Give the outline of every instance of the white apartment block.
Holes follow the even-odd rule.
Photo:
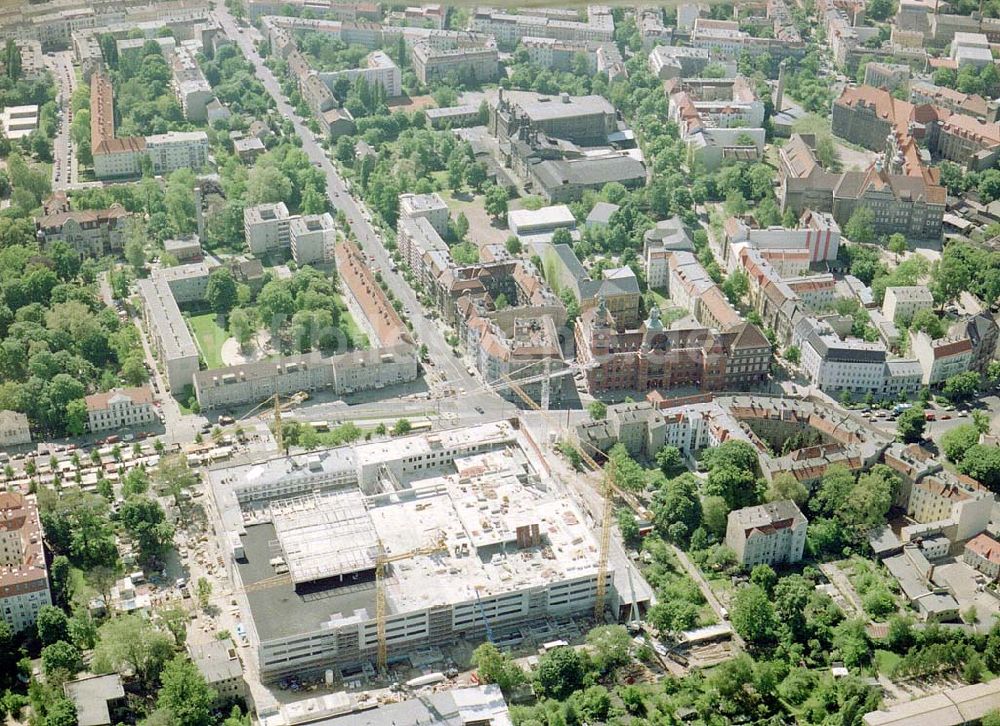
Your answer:
[[[922,285],[912,286],[887,287],[885,291],[884,300],[882,309],[883,315],[894,323],[904,320],[910,321],[917,312],[927,309],[932,309],[934,304],[933,297],[927,287]]]
[[[973,347],[969,337],[950,337],[934,340],[923,331],[910,334],[911,351],[920,363],[923,373],[922,384],[931,386],[940,384],[952,376],[969,370],[973,355]]]
[[[166,374],[169,387],[177,395],[185,386],[192,384],[194,374],[199,370],[199,356],[197,347],[166,279],[154,273],[152,278],[142,279],[137,282],[145,323],[149,338],[155,353]]]
[[[3,491],[0,495],[0,616],[15,634],[34,626],[38,611],[41,607],[52,604],[49,587],[43,541],[43,532],[35,496]]]
[[[842,340],[832,333],[814,333],[806,338],[801,347],[801,363],[814,385],[825,391],[846,391],[852,393],[881,392],[885,384],[886,351],[883,345],[852,338]]]
[[[526,10],[521,14],[514,14],[489,8],[477,8],[470,19],[469,29],[490,35],[496,38],[497,42],[506,47],[512,47],[524,37],[544,37],[576,41],[593,41],[612,42],[614,38],[614,21],[609,6],[588,6],[586,23],[576,19],[576,12],[566,16],[575,19],[567,19],[561,16],[552,16],[542,12]]]
[[[747,570],[758,564],[794,563],[802,560],[808,521],[791,499],[736,510],[730,512],[727,524],[726,543],[736,554],[738,562]]]
[[[173,75],[173,88],[187,120],[203,122],[207,120],[207,106],[215,97],[210,85],[205,78],[200,69],[196,59],[189,47],[182,45],[176,47],[170,59]]]
[[[199,170],[205,166],[208,160],[209,142],[205,131],[192,131],[190,132],[173,132],[145,137],[146,153],[151,160],[154,174],[167,174],[178,169],[185,168]]]
[[[450,213],[447,205],[437,193],[423,194],[406,193],[399,196],[399,212],[400,218],[405,217],[413,218],[420,217],[426,218],[440,235],[446,235],[450,219]]]
[[[25,414],[10,410],[0,410],[0,448],[12,447],[31,442],[31,433],[28,419]]]
[[[291,219],[289,223],[289,236],[291,252],[294,260],[299,266],[332,261],[334,254],[334,246],[336,242],[336,231],[333,217],[328,213],[314,215],[303,215]]]
[[[907,506],[907,515],[920,524],[946,523],[955,527],[952,539],[957,541],[966,540],[986,530],[989,523],[995,498],[992,492],[970,481],[964,481],[944,471],[922,478],[913,484]]]
[[[244,224],[245,238],[250,251],[255,255],[260,256],[277,249],[287,248],[290,244],[289,227],[290,216],[286,205],[282,202],[271,204],[266,204],[244,208]]]
[[[344,78],[353,84],[360,78],[364,78],[370,85],[382,87],[388,97],[396,97],[402,95],[401,76],[401,71],[395,62],[384,52],[379,49],[368,55],[365,65],[359,68],[328,72],[318,72],[318,77],[326,86],[332,90],[337,80]]]
[[[499,72],[497,47],[464,47],[448,49],[434,47],[427,43],[418,43],[413,46],[411,58],[415,74],[421,83],[426,84],[452,77],[458,81],[471,80],[478,82],[487,82],[495,80]]]

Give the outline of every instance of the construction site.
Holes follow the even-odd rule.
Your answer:
[[[297,457],[277,457],[263,462],[213,470],[209,475],[213,495],[229,540],[229,565],[263,682],[327,671],[344,680],[421,667],[437,648],[465,643],[514,643],[538,633],[558,635],[558,626],[576,618],[592,618],[599,600],[617,613],[636,597],[615,587],[615,568],[602,559],[593,524],[550,478],[536,444],[517,422],[506,421],[334,449]]]

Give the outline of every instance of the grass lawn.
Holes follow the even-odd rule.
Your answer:
[[[901,656],[893,652],[877,648],[874,652],[874,660],[878,670],[882,674],[888,677],[901,659]]]
[[[688,311],[674,305],[671,300],[658,291],[650,289],[649,293],[659,308],[661,313],[661,319],[664,325],[668,325],[673,322],[685,316]]]
[[[228,332],[218,325],[216,313],[207,313],[195,316],[191,316],[188,320],[208,369],[223,367],[223,362],[221,358],[221,349],[224,342],[229,337]]]
[[[371,346],[367,336],[360,328],[357,324],[340,295],[335,296],[340,313],[339,318],[341,328],[349,338],[352,349],[365,349]]]

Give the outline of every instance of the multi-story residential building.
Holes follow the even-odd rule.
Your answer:
[[[925,104],[944,108],[954,113],[976,117],[986,122],[992,122],[997,121],[1000,114],[1000,104],[993,100],[988,100],[977,94],[966,94],[944,86],[938,86],[925,81],[913,81],[910,85],[910,101],[915,104]]]
[[[0,410],[0,448],[12,447],[32,442],[29,422],[26,414],[10,410]]]
[[[613,42],[614,38],[614,21],[609,6],[588,6],[586,22],[581,22],[575,12],[565,16],[553,16],[546,13],[524,10],[520,15],[489,8],[477,8],[469,22],[469,29],[495,37],[498,43],[511,50],[523,37],[543,37],[563,40]]]
[[[774,38],[756,37],[740,29],[740,22],[709,19],[699,17],[695,21],[690,34],[690,42],[693,47],[708,49],[712,52],[714,57],[735,60],[745,53],[755,57],[766,54],[773,58],[801,58],[805,53],[805,44],[797,32],[776,34]]]
[[[85,397],[88,416],[88,430],[93,433],[104,431],[141,426],[156,421],[157,417],[152,390],[147,386],[113,389],[107,392],[94,394]]]
[[[144,137],[130,137],[116,138],[114,134],[114,116],[112,84],[104,72],[95,72],[91,79],[91,139],[94,161],[95,176],[100,179],[136,176],[141,174],[143,159],[148,159],[154,174],[168,174],[176,169],[185,168],[199,170],[205,166],[208,160],[208,136],[204,131],[172,132]]]
[[[965,544],[963,555],[963,561],[970,566],[983,573],[992,580],[1000,579],[1000,543],[985,533],[981,533]]]
[[[376,50],[367,56],[364,65],[358,68],[339,71],[320,72],[315,75],[331,90],[339,79],[346,79],[352,84],[362,77],[369,85],[382,87],[387,97],[396,97],[402,95],[401,78],[401,72],[398,66],[384,51]]]
[[[83,257],[98,257],[119,252],[123,249],[125,227],[131,216],[122,206],[116,203],[107,209],[97,210],[71,211],[68,202],[63,198],[47,206],[45,215],[35,220],[37,238],[47,246],[56,241],[64,241]]]
[[[176,47],[170,57],[170,62],[173,74],[173,88],[187,120],[204,122],[207,118],[207,106],[215,97],[210,85],[202,73],[193,53],[188,46],[182,45]]]
[[[527,52],[532,64],[553,70],[570,71],[577,67],[580,58],[586,58],[588,73],[607,73],[615,66],[623,62],[619,51],[613,43],[604,43],[593,41],[569,41],[552,38],[523,37],[520,44]]]
[[[663,80],[692,77],[699,77],[704,68],[711,62],[711,54],[709,49],[686,46],[658,45],[649,52],[649,65],[652,72],[659,78]]]
[[[935,340],[923,331],[911,332],[910,343],[912,352],[920,363],[923,373],[922,384],[926,386],[938,385],[952,376],[969,370],[973,357],[973,345],[967,334],[960,337],[947,337]]]
[[[920,525],[936,525],[932,528],[952,527],[951,538],[956,541],[966,540],[986,530],[990,521],[990,511],[994,503],[994,494],[967,477],[955,476],[945,470],[913,481],[906,509],[908,514],[918,525],[913,527],[913,531],[921,533]]]
[[[413,45],[411,57],[414,72],[421,83],[426,84],[450,78],[458,82],[489,82],[496,79],[499,71],[498,61],[499,55],[494,43],[488,43],[482,47],[439,48],[424,42]]]
[[[34,626],[39,608],[52,604],[49,586],[43,540],[43,532],[35,496],[14,492],[2,492],[0,496],[0,615],[13,633],[19,633]]]
[[[903,320],[910,321],[917,312],[928,309],[933,309],[934,301],[929,289],[921,284],[916,286],[891,286],[886,288],[882,310],[883,315],[893,323]]]
[[[294,260],[300,266],[309,264],[330,262],[333,258],[334,246],[337,236],[333,217],[328,213],[312,215],[302,215],[291,218],[289,222],[289,239],[291,252]]]
[[[250,250],[254,255],[261,256],[274,250],[287,248],[290,244],[290,234],[289,230],[290,218],[286,205],[282,202],[270,204],[265,204],[244,208],[244,225],[245,239]]]
[[[441,235],[447,234],[450,221],[450,213],[447,204],[437,193],[421,194],[406,193],[399,196],[399,216],[413,219],[421,217],[426,218],[433,228]]]
[[[358,323],[363,326],[373,344],[379,347],[387,347],[403,343],[412,343],[412,338],[407,328],[384,291],[375,279],[374,275],[364,256],[356,246],[348,240],[336,245],[335,252],[340,285],[344,298]]]
[[[737,560],[742,567],[749,569],[758,564],[796,563],[802,560],[808,521],[792,500],[782,500],[752,507],[730,511],[727,522],[726,543],[736,554]]]
[[[648,288],[662,289],[667,287],[669,279],[669,260],[674,253],[681,251],[694,252],[694,246],[680,218],[675,217],[657,222],[655,226],[644,234],[643,258],[646,270]]]
[[[854,338],[842,339],[832,332],[814,332],[806,338],[801,348],[801,364],[815,385],[825,391],[846,391],[852,393],[881,392],[885,383],[886,350],[881,343],[870,343]]]
[[[207,684],[216,694],[216,704],[227,705],[236,702],[244,702],[248,700],[249,690],[243,675],[243,668],[235,645],[228,640],[211,640],[197,645],[187,644],[188,653]]]
[[[165,371],[169,387],[178,396],[184,387],[192,383],[194,374],[199,370],[199,356],[197,347],[179,308],[167,279],[155,273],[151,278],[140,279],[137,283],[146,328],[155,353]]]
[[[880,157],[865,171],[829,172],[822,168],[815,156],[815,136],[795,134],[780,151],[779,178],[779,195],[782,210],[801,214],[807,209],[830,213],[841,227],[847,224],[856,209],[866,206],[874,212],[874,226],[877,233],[887,235],[898,232],[917,239],[940,239],[946,198],[945,189],[940,185],[937,170],[919,166],[911,173],[904,173],[904,164],[893,153],[891,165]]]
[[[985,375],[989,363],[996,358],[1000,341],[1000,330],[997,323],[987,310],[961,319],[951,326],[948,332],[949,336],[955,338],[968,337],[972,345],[972,358],[969,365],[970,369]]]
[[[209,146],[206,131],[192,131],[190,132],[171,132],[145,137],[145,150],[152,163],[152,169],[155,174],[168,174],[178,169],[185,168],[196,170],[202,169],[207,164]]]
[[[551,376],[565,367],[555,318],[551,315],[531,315],[532,310],[524,310],[525,317],[473,313],[465,322],[466,346],[474,358],[476,367],[488,384],[503,386],[499,394],[512,401],[521,399],[505,384],[509,377],[515,381],[524,380],[520,385],[523,392],[546,408],[549,402],[561,400],[566,378]]]
[[[425,255],[443,255],[450,260],[449,248],[427,217],[423,216],[412,217],[400,215],[397,225],[397,246],[407,266],[413,271],[417,281],[426,288],[432,286],[434,277],[429,273],[429,257],[425,265]]]

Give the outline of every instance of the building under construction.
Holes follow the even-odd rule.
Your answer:
[[[381,562],[385,645],[389,667],[426,647],[466,639],[473,643],[512,635],[521,628],[550,618],[593,614],[599,566],[598,543],[576,505],[553,489],[545,471],[533,465],[541,458],[524,432],[504,422],[355,446],[212,471],[212,489],[226,528],[230,530],[232,572],[249,614],[248,634],[256,648],[263,680],[337,668],[343,676],[374,670],[379,654],[379,588],[375,571]],[[621,596],[614,588],[613,564],[607,574],[610,609],[622,608]]]

